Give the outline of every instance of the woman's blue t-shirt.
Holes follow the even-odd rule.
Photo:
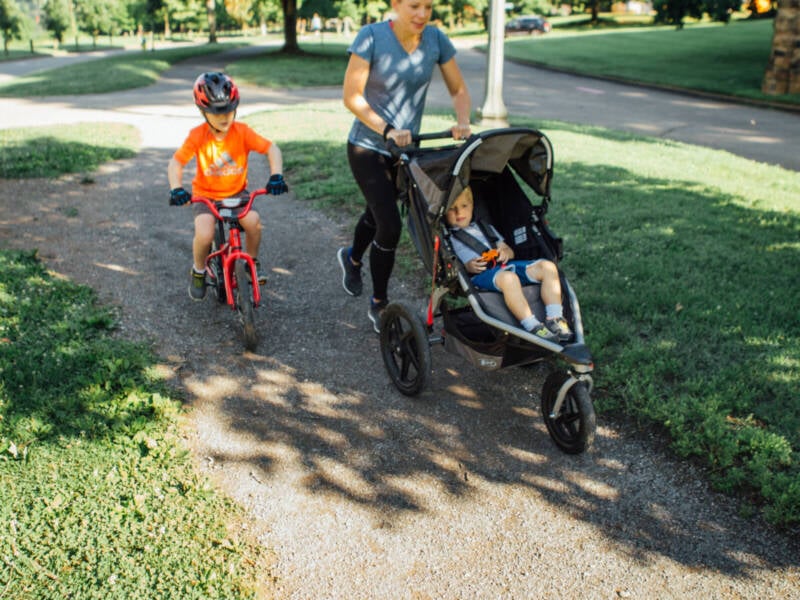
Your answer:
[[[436,27],[428,26],[424,29],[418,47],[410,54],[401,46],[388,21],[365,26],[359,32],[356,38],[348,49],[348,53],[354,53],[370,63],[369,73],[364,93],[367,102],[378,115],[398,129],[409,129],[415,134],[419,133],[427,91],[432,77],[434,66],[445,64],[456,55],[456,51],[451,41]],[[351,129],[348,139],[353,144],[389,155],[381,136],[356,119]]]

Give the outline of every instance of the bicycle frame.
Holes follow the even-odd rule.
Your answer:
[[[260,305],[261,295],[257,279],[257,274],[254,259],[243,250],[241,234],[242,226],[238,221],[250,212],[254,199],[258,196],[267,194],[266,188],[252,191],[244,206],[240,206],[241,198],[232,198],[220,201],[215,201],[202,197],[192,197],[192,202],[202,203],[206,205],[218,221],[217,225],[228,224],[228,235],[223,245],[215,252],[210,254],[206,260],[207,272],[211,273],[210,263],[214,258],[221,257],[227,304],[236,311],[233,277],[235,261],[242,260],[246,262],[252,283],[253,303],[256,308]],[[222,205],[218,210],[217,205]]]

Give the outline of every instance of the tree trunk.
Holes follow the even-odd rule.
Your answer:
[[[215,0],[207,0],[206,3],[207,13],[207,17],[209,29],[209,43],[217,43],[216,24]]]
[[[800,0],[779,0],[778,10],[774,22],[774,30],[771,53],[762,84],[762,91],[766,94],[774,95],[787,94],[800,94]]]
[[[284,28],[285,42],[281,52],[293,54],[298,54],[300,51],[297,39],[296,25],[297,21],[297,0],[281,0],[284,16]]]

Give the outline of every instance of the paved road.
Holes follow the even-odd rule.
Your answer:
[[[522,115],[544,120],[559,120],[622,130],[720,149],[761,162],[800,171],[800,113],[738,104],[587,78],[507,62],[504,66],[504,101],[511,115]],[[185,87],[182,69],[191,69],[190,64],[170,70],[160,82],[150,87],[117,93],[74,97],[0,99],[0,128],[92,120],[100,120],[132,123],[142,129],[144,147],[174,147],[186,130],[187,120],[196,121],[196,112]],[[254,88],[242,90],[247,99],[243,110],[254,112],[272,106],[291,104],[317,98],[336,99],[341,96],[337,86],[307,90],[275,91]],[[486,56],[467,46],[459,50],[459,62],[468,82],[476,108],[484,102]],[[70,56],[0,63],[0,80],[76,60]],[[438,80],[432,86],[428,97],[431,106],[450,106],[444,86]],[[229,53],[228,62],[239,53],[258,51],[258,46]]]
[[[558,120],[604,127],[720,149],[764,163],[779,165],[796,171],[800,170],[800,113],[757,107],[622,84],[535,68],[506,61],[504,65],[504,88],[503,99],[511,115],[522,115],[544,120]],[[461,48],[458,58],[477,107],[481,106],[485,96],[486,56],[474,50]],[[444,99],[438,94],[437,98],[440,102]]]

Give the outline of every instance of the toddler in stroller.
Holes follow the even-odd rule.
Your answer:
[[[526,261],[514,260],[514,252],[491,223],[473,220],[474,199],[471,188],[467,186],[453,202],[445,214],[446,222],[450,228],[452,246],[457,257],[472,276],[471,281],[478,288],[502,292],[507,307],[525,330],[548,340],[568,341],[572,333],[563,315],[559,274],[555,263],[543,258]],[[545,305],[546,319],[544,324],[537,319],[522,291],[522,285],[541,283],[541,297]]]
[[[513,128],[481,132],[461,144],[431,148],[388,148],[398,162],[398,184],[406,210],[408,232],[433,280],[426,318],[405,302],[391,302],[381,314],[380,345],[385,367],[395,386],[404,394],[417,395],[425,387],[431,371],[431,346],[442,343],[445,349],[461,356],[480,369],[493,370],[539,362],[561,362],[546,376],[541,395],[541,412],[550,435],[559,448],[568,453],[583,453],[592,443],[597,422],[591,398],[593,361],[584,340],[583,325],[576,295],[557,263],[562,257],[562,245],[544,221],[550,199],[552,172],[552,148],[545,134],[533,129]],[[486,224],[477,239],[486,236],[486,242],[469,249],[471,242],[458,234],[473,221]],[[504,262],[515,258],[518,262],[513,271],[488,265],[492,259]],[[416,141],[450,138],[450,132],[417,136]],[[539,205],[533,204],[528,195],[542,197]],[[435,327],[436,319],[441,317],[441,326]]]

